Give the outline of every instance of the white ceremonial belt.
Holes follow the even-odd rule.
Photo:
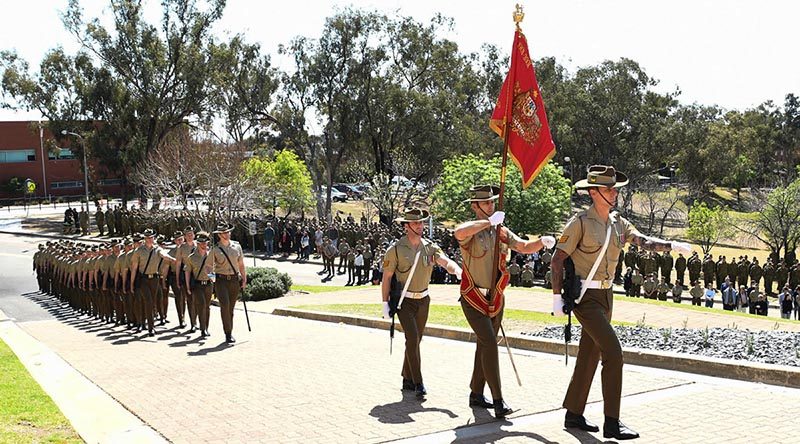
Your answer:
[[[406,298],[413,299],[421,299],[428,296],[429,294],[429,290],[427,289],[420,292],[407,292],[405,296]]]
[[[593,280],[589,281],[585,280],[581,280],[581,284],[583,288],[590,289],[612,289],[612,280]]]

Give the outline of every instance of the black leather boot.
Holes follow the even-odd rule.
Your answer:
[[[470,393],[469,400],[469,406],[472,407],[491,408],[495,405],[491,402],[482,394]]]
[[[571,412],[568,409],[565,415],[564,428],[577,428],[584,431],[591,432],[599,432],[599,427],[595,424],[587,420],[583,415],[579,415]]]
[[[421,399],[424,398],[427,393],[426,389],[422,383],[415,385],[415,393],[416,397]]]
[[[514,411],[501,399],[495,399],[493,403],[494,410],[495,412],[495,416],[497,419],[501,419],[512,413]]]
[[[619,440],[627,440],[639,438],[639,434],[626,426],[619,419],[606,416],[603,431],[604,438],[611,438]]]
[[[408,379],[403,379],[402,388],[402,390],[412,391],[415,390],[415,386],[412,380]]]

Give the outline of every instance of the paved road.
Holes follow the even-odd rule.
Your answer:
[[[31,258],[41,239],[17,236],[0,235],[0,309],[9,317],[22,322],[52,319],[50,315],[29,299],[21,296],[36,291],[37,287],[35,279],[32,273],[32,263]]]

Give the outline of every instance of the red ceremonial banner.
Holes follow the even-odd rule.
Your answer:
[[[555,146],[552,140],[544,105],[536,78],[533,63],[530,57],[526,39],[522,32],[517,30],[514,38],[510,69],[506,77],[490,121],[490,128],[504,139],[506,125],[510,130],[508,141],[509,154],[522,173],[523,188],[527,188],[547,161],[555,155]]]

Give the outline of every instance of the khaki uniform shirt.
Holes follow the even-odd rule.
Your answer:
[[[420,256],[415,270],[408,287],[409,292],[419,293],[427,289],[429,284],[434,264],[437,259],[445,257],[444,253],[436,243],[423,238],[418,248],[413,247],[407,237],[403,236],[400,240],[390,247],[384,256],[383,265],[384,273],[394,273],[398,280],[403,286],[408,279],[417,251],[420,251]]]
[[[131,262],[130,266],[132,270],[135,266],[139,274],[157,274],[158,272],[159,261],[161,258],[160,253],[164,251],[162,248],[154,245],[153,248],[147,248],[144,244],[134,251],[131,257]]]
[[[609,280],[613,279],[619,258],[619,253],[627,242],[635,235],[639,235],[638,230],[628,221],[614,212],[609,215],[609,219],[605,222],[601,220],[593,205],[588,209],[579,213],[567,222],[562,235],[558,241],[557,248],[563,251],[572,258],[575,265],[576,275],[582,279],[586,279],[605,241],[608,224],[611,224],[611,234],[609,244],[592,280]],[[611,223],[612,217],[615,222]]]
[[[243,256],[242,248],[238,242],[231,241],[227,247],[220,244],[214,246],[211,250],[212,257],[215,271],[217,274],[228,275],[238,274],[238,259]],[[230,263],[222,251],[223,249],[230,260]]]
[[[186,261],[187,257],[195,251],[197,247],[196,243],[190,246],[188,243],[184,243],[178,248],[175,256],[176,260],[176,265],[179,260],[182,264]]]
[[[187,256],[185,263],[186,265],[185,271],[190,272],[190,282],[195,279],[202,281],[210,280],[208,274],[214,272],[214,262],[210,252],[205,255],[200,255],[199,250]]]
[[[464,265],[468,270],[473,280],[474,285],[480,288],[487,288],[491,287],[492,275],[493,255],[496,235],[496,230],[492,228],[482,230],[474,235],[459,241],[462,251]],[[514,248],[517,244],[523,242],[516,234],[506,227],[502,227],[508,234],[508,244],[500,242],[500,255],[505,254],[507,257],[510,248]]]

